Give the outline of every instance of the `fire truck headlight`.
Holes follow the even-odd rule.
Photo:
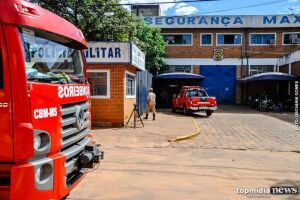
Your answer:
[[[35,130],[34,133],[34,149],[35,155],[44,155],[50,152],[51,146],[51,139],[49,133],[48,133],[44,131],[39,130]]]

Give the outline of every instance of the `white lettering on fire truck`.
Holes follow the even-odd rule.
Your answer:
[[[1,107],[4,108],[8,107],[8,103],[4,102],[0,102],[0,109]]]
[[[89,86],[59,86],[58,89],[58,94],[59,98],[70,97],[86,96],[89,95],[90,91]]]
[[[34,118],[37,119],[41,119],[55,117],[57,116],[57,108],[55,107],[51,108],[47,108],[35,109],[34,112]]]

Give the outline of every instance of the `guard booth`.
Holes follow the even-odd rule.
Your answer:
[[[170,108],[171,106],[172,99],[174,94],[178,94],[180,91],[181,87],[186,86],[199,86],[200,82],[204,79],[204,76],[190,73],[166,73],[164,74],[158,75],[153,77],[153,87],[154,91],[156,94],[157,107],[160,108]]]
[[[246,103],[249,96],[250,97],[256,97],[265,96],[265,94],[268,98],[280,100],[284,100],[288,98],[289,96],[294,95],[294,86],[293,82],[297,80],[297,77],[293,75],[288,74],[279,72],[270,72],[266,73],[262,73],[250,76],[245,77],[238,80],[239,84],[240,82],[242,86],[242,103]]]
[[[145,71],[145,55],[136,45],[130,42],[88,42],[88,48],[85,52],[87,67],[87,73],[91,89],[92,121],[92,126],[111,127],[122,127],[128,119],[133,109],[133,104],[137,104],[137,73],[140,71]]]

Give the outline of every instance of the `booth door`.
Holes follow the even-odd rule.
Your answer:
[[[200,85],[207,90],[208,94],[211,96],[215,96],[217,99],[218,104],[235,104],[236,100],[236,66],[201,66],[200,69],[200,74],[206,78],[201,82],[201,84]]]

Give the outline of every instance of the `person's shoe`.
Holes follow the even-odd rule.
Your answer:
[[[145,114],[147,115],[143,118],[147,120],[148,118],[148,114]]]
[[[153,121],[155,121],[155,114],[153,114]]]

